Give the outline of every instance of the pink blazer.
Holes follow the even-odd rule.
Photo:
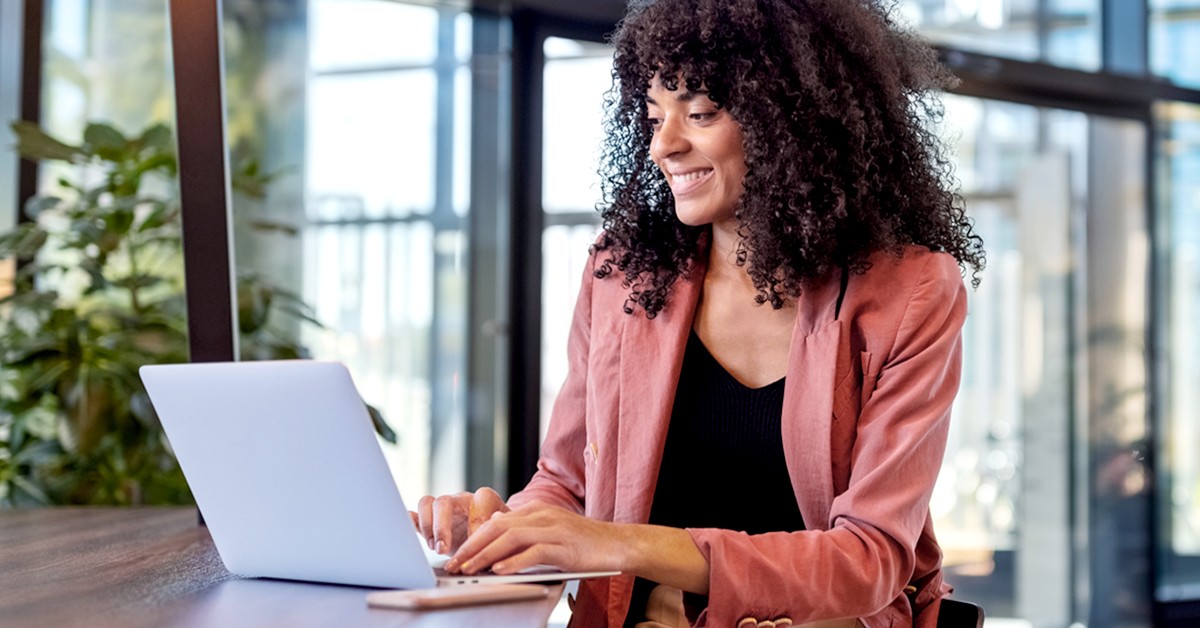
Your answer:
[[[961,367],[961,329],[966,313],[966,292],[957,263],[950,255],[910,246],[901,259],[878,253],[866,274],[850,276],[839,317],[834,317],[841,276],[805,292],[799,299],[784,393],[782,435],[790,478],[807,531],[753,535],[718,529],[688,529],[710,566],[709,604],[696,619],[695,626],[733,627],[746,617],[762,621],[786,617],[797,623],[857,616],[868,628],[935,624],[940,599],[952,589],[942,581],[941,553],[933,532],[928,505],[943,457],[953,399],[958,389]],[[648,519],[685,347],[706,268],[701,264],[675,284],[666,308],[655,318],[622,312],[628,293],[618,275],[598,281],[593,276],[595,254],[584,274],[568,345],[569,373],[555,404],[535,477],[509,501],[514,506],[538,499],[602,520],[644,524]],[[620,626],[629,605],[632,576],[582,582],[574,607],[573,626]]]

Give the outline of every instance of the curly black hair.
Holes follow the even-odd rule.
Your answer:
[[[672,284],[704,251],[708,226],[692,227],[678,221],[667,180],[650,158],[651,127],[647,119],[646,91],[656,76],[668,90],[705,88],[713,102],[728,111],[742,129],[747,173],[735,212],[741,238],[737,256],[759,291],[755,301],[778,308],[838,268],[865,273],[870,255],[883,250],[899,256],[906,245],[915,244],[953,255],[963,268],[973,267],[975,286],[986,259],[981,240],[974,232],[954,183],[951,163],[932,126],[944,115],[936,90],[951,87],[956,79],[941,65],[931,47],[894,23],[889,8],[869,0],[634,0],[611,40],[615,47],[612,88],[606,94],[605,136],[601,164],[603,233],[592,250],[609,252],[594,272],[600,279],[622,270],[631,295],[624,309],[629,314],[639,305],[651,319],[664,307]]]

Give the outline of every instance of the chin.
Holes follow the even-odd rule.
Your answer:
[[[677,218],[680,222],[689,227],[698,227],[711,224],[712,220],[705,220],[677,213]]]
[[[707,208],[699,208],[685,207],[681,208],[677,205],[675,211],[677,219],[684,224],[691,227],[697,227],[716,223],[733,218],[733,211],[724,211],[714,210]]]

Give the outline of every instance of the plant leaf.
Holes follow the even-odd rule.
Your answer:
[[[46,195],[48,196],[35,196],[30,198],[26,203],[24,208],[26,216],[30,218],[35,218],[45,210],[54,209],[62,203],[62,199],[54,196]]]
[[[246,225],[250,228],[263,233],[274,232],[278,232],[290,236],[295,236],[299,234],[299,229],[292,225],[286,223],[273,221],[263,219],[247,220]]]
[[[164,170],[167,175],[172,176],[177,173],[177,159],[173,154],[165,153],[157,153],[143,160],[137,165],[136,172],[138,175],[160,169]]]
[[[16,476],[11,480],[15,488],[19,489],[31,498],[36,503],[42,505],[50,505],[50,498],[38,487],[22,476]]]
[[[165,125],[160,123],[151,126],[144,130],[139,140],[140,145],[144,148],[166,153],[173,152],[174,148],[171,130]]]
[[[12,129],[18,140],[16,150],[23,157],[33,160],[52,160],[72,162],[84,156],[82,149],[62,142],[49,135],[36,124],[28,121],[18,121],[11,124]]]
[[[48,234],[35,223],[23,223],[7,233],[0,234],[0,259],[15,256],[21,258],[32,258],[48,240]]]
[[[113,161],[120,161],[126,147],[127,141],[123,134],[110,125],[104,123],[94,122],[87,125],[84,134],[84,150],[89,154]]]
[[[158,228],[166,224],[177,216],[177,212],[173,212],[166,204],[159,201],[152,201],[154,208],[142,221],[137,230],[140,234],[150,230]]]
[[[397,440],[397,436],[395,432],[383,417],[381,412],[373,406],[364,402],[364,404],[371,418],[375,430],[380,437],[391,444],[396,444]]]

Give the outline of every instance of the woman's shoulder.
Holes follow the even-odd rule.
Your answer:
[[[882,286],[891,286],[893,291],[897,288],[929,283],[953,285],[961,285],[963,281],[962,270],[957,260],[949,253],[931,250],[927,247],[918,245],[907,245],[898,252],[888,251],[878,251],[867,259],[868,267],[861,276],[865,282]]]
[[[956,259],[948,253],[935,251],[923,246],[910,245],[898,252],[884,251],[873,254],[868,260],[869,266],[864,272],[850,277],[842,311],[861,324],[891,326],[906,314],[912,315],[914,309],[948,307],[955,307],[965,299],[965,286],[962,271]]]

